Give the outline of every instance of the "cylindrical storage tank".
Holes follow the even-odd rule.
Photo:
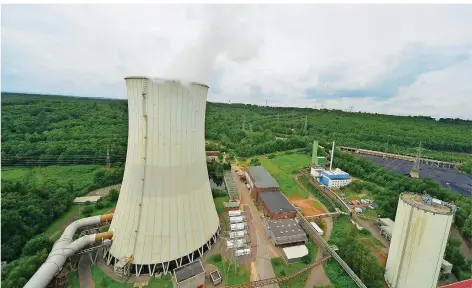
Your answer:
[[[437,283],[452,222],[453,222],[453,212],[450,207],[443,205],[433,205],[425,203],[423,195],[408,193],[402,193],[399,200],[396,215],[392,238],[391,240],[385,273],[385,279],[389,286],[393,288],[433,288],[437,287]]]
[[[214,242],[219,231],[219,220],[213,200],[207,171],[204,134],[206,103],[208,86],[196,83],[182,83],[170,80],[157,80],[144,77],[127,77],[126,81],[128,100],[129,122],[127,154],[124,176],[118,201],[111,226],[115,236],[107,258],[108,263],[114,265],[123,259],[131,259],[131,273],[142,274],[167,272],[201,256]]]

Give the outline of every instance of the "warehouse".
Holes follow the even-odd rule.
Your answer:
[[[178,288],[197,287],[204,287],[205,281],[205,271],[200,260],[192,262],[174,270],[174,274],[176,283]]]
[[[289,218],[294,219],[296,216],[297,211],[294,207],[280,191],[264,191],[259,194],[260,202],[265,216],[273,220]]]
[[[279,191],[280,187],[274,178],[261,166],[253,166],[246,169],[246,178],[250,187],[250,191],[254,199],[259,202],[258,193],[265,191]]]
[[[267,219],[264,220],[266,225],[267,233],[271,239],[272,243],[277,246],[281,246],[284,247],[302,245],[307,243],[308,239],[304,231],[295,219],[291,219],[271,220]]]

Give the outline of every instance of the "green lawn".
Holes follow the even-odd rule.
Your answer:
[[[271,263],[275,273],[278,277],[280,276],[289,275],[309,265],[302,262],[287,264],[280,258],[272,258]],[[283,288],[287,287],[288,288],[294,287],[295,288],[301,287],[299,288],[305,287],[305,283],[311,272],[312,271],[308,270],[300,275],[285,282],[279,283],[279,287]],[[312,264],[316,257],[317,250],[317,246],[310,243],[306,245],[309,251],[311,262]]]
[[[229,196],[221,196],[223,197],[218,197],[214,198],[214,202],[216,207],[217,213],[220,214],[224,212],[224,202],[228,202],[229,200]]]
[[[95,288],[130,288],[135,286],[131,283],[125,283],[127,284],[116,282],[102,271],[98,266],[92,266],[91,270],[93,279],[95,283]],[[166,275],[159,279],[152,277],[147,287],[152,288],[172,288],[173,286],[170,275]]]
[[[292,175],[296,173],[301,169],[309,165],[310,163],[310,158],[308,155],[300,154],[289,154],[287,155],[281,155],[276,157],[272,159],[264,158],[260,157],[260,162],[264,167],[276,180],[280,186],[281,192],[288,196],[294,196],[302,198],[307,198],[308,194],[301,188],[297,185],[292,176]]]
[[[325,197],[318,189],[311,184],[305,176],[302,176],[298,178],[300,182],[304,187],[308,189],[314,198],[318,199],[329,211],[330,212],[334,212],[335,208]]]
[[[218,261],[215,260],[215,256],[221,254],[216,254],[211,257],[206,261],[217,266],[219,270],[223,275],[223,281],[225,285],[234,285],[249,282],[250,280],[250,273],[247,269],[240,267],[234,270],[233,269],[229,269],[230,267],[229,263],[226,259],[222,258]]]
[[[55,182],[62,186],[66,187],[70,183],[72,184],[75,190],[81,190],[93,183],[95,173],[99,170],[104,168],[103,166],[97,165],[72,165],[68,166],[51,166],[27,168],[3,168],[1,178],[4,180],[23,181],[27,176],[32,181],[40,185],[49,182]]]
[[[78,215],[80,207],[80,206],[76,205],[72,205],[66,213],[59,218],[52,222],[50,226],[48,227],[44,233],[45,235],[50,236],[54,234],[56,232],[73,218],[76,219]]]

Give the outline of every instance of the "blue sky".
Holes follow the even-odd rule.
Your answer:
[[[405,115],[427,115],[435,117],[449,117],[472,118],[472,28],[472,6],[438,5],[268,5],[258,6],[242,5],[237,7],[191,5],[4,5],[2,11],[2,91],[60,94],[95,97],[125,98],[124,76],[145,75],[186,79],[210,84],[209,101],[265,104],[266,99],[273,106],[325,107],[361,111]]]

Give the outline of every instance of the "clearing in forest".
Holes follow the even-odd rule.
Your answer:
[[[288,200],[295,206],[300,208],[303,215],[306,216],[312,216],[325,213],[327,212],[322,206],[320,203],[314,200],[310,199],[303,199],[298,197],[290,196],[289,195]]]

